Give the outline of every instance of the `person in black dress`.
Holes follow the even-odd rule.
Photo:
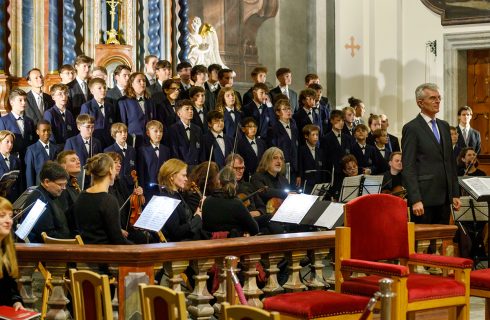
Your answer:
[[[194,240],[207,239],[206,235],[202,231],[202,215],[200,206],[197,207],[195,211],[192,211],[186,202],[183,193],[187,183],[187,164],[180,160],[174,158],[166,161],[160,168],[158,178],[158,182],[161,187],[160,195],[180,200],[180,202],[163,227],[162,231],[167,241],[174,242],[189,240]]]
[[[189,206],[192,212],[195,212],[201,202],[202,197],[206,195],[211,194],[217,189],[219,188],[219,178],[218,180],[219,169],[218,165],[213,161],[209,166],[209,174],[208,171],[208,166],[209,162],[206,161],[194,167],[190,173],[185,194],[185,198],[186,202]],[[207,175],[207,181],[205,180]]]
[[[471,176],[486,176],[486,173],[478,168],[479,163],[477,158],[477,154],[473,147],[467,147],[462,149],[459,155],[457,160],[458,168],[458,176],[462,176],[464,175]]]
[[[91,175],[93,185],[81,193],[78,198],[73,207],[74,216],[77,222],[80,233],[85,244],[132,244],[124,237],[121,226],[118,201],[114,196],[108,193],[109,187],[114,184],[114,180],[116,176],[116,169],[113,159],[107,154],[101,153],[89,158],[86,165],[87,173]]]
[[[236,197],[236,177],[233,170],[230,166],[226,166],[219,172],[219,179],[221,188],[215,191],[212,195],[207,197],[203,204],[203,227],[206,231],[213,232],[228,232],[228,237],[237,237],[247,235],[256,235],[259,230],[257,223],[244,205],[241,199]]]
[[[0,306],[10,306],[17,310],[24,310],[23,303],[15,278],[19,276],[18,266],[15,251],[13,238],[11,232],[13,221],[12,217],[13,211],[12,204],[6,199],[0,196]]]

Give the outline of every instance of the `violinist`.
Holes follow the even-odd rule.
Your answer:
[[[82,191],[73,207],[74,215],[78,223],[79,231],[85,244],[132,244],[124,236],[121,227],[118,202],[114,196],[108,193],[109,187],[114,184],[116,173],[115,163],[110,156],[104,153],[100,153],[88,159],[86,165],[87,173],[92,177],[92,186],[86,190]]]
[[[486,173],[478,168],[479,163],[477,158],[477,154],[473,147],[467,147],[462,149],[458,157],[458,176],[464,176],[462,175],[473,176],[486,176]]]
[[[281,149],[275,147],[271,147],[265,151],[259,163],[256,173],[252,176],[251,181],[252,185],[257,189],[267,186],[269,187],[260,195],[265,204],[266,202],[272,199],[284,199],[287,197],[289,188],[289,183],[285,175],[285,166],[284,155]]]
[[[242,201],[252,217],[254,218],[258,225],[261,234],[276,234],[283,233],[284,229],[281,224],[272,222],[270,222],[272,215],[267,213],[266,206],[260,196],[261,193],[265,191],[265,189],[257,189],[249,182],[245,181],[244,177],[244,173],[246,170],[244,159],[238,154],[232,154],[227,157],[226,162],[233,170],[235,174],[237,183],[237,195]]]
[[[106,154],[114,161],[116,173],[116,177],[114,180],[114,184],[109,187],[108,193],[114,196],[118,202],[121,227],[123,231],[123,235],[127,235],[127,239],[137,244],[143,244],[147,243],[158,242],[157,236],[151,234],[147,234],[140,230],[135,230],[129,222],[131,212],[129,197],[133,194],[137,196],[142,196],[144,192],[142,187],[131,189],[128,188],[126,183],[122,180],[120,174],[122,166],[122,158],[120,154],[116,152],[107,152]]]
[[[390,193],[395,192],[400,189],[401,189],[402,185],[402,180],[401,173],[403,168],[402,161],[402,152],[392,152],[390,155],[390,159],[388,163],[390,169],[383,174],[382,192],[386,193]]]
[[[187,240],[196,240],[205,239],[206,237],[202,230],[202,217],[201,208],[198,206],[195,211],[191,211],[184,198],[183,193],[188,180],[187,175],[187,164],[178,159],[170,159],[161,166],[159,171],[158,180],[161,190],[160,195],[176,199],[181,201],[169,218],[163,227],[162,231],[167,241],[177,242]]]
[[[203,196],[202,192],[206,191],[206,194],[212,194],[215,190],[219,188],[219,183],[218,176],[219,170],[218,165],[214,162],[208,163],[210,162],[206,161],[193,168],[189,176],[185,195],[185,199],[191,210],[193,212],[197,209],[201,202]],[[209,171],[207,170],[209,165]],[[206,175],[207,177],[207,183],[206,180]]]
[[[226,165],[219,174],[220,189],[216,190],[213,194],[207,197],[203,204],[202,213],[203,211],[203,227],[206,231],[213,232],[218,232],[225,231],[229,232],[228,237],[238,237],[242,236],[246,233],[250,235],[256,235],[259,231],[258,225],[249,213],[240,199],[236,198],[236,178],[232,168]]]

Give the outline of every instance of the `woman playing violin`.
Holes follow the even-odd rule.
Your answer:
[[[236,198],[236,178],[232,168],[226,165],[219,173],[219,177],[220,189],[216,190],[212,195],[207,197],[203,204],[203,228],[207,231],[212,232],[229,231],[228,237],[233,237],[242,236],[246,233],[252,235],[256,235],[259,230],[257,223],[252,217],[240,199]]]
[[[219,188],[219,182],[218,177],[219,169],[218,165],[214,161],[209,164],[208,160],[198,165],[193,168],[189,176],[185,195],[185,199],[191,210],[194,212],[200,205],[203,196],[202,192],[206,191],[206,194],[212,194],[215,190]],[[209,166],[209,174],[208,171],[208,164]],[[207,177],[207,184],[206,181],[206,175]]]
[[[111,157],[106,154],[102,153],[89,158],[86,165],[87,173],[91,175],[92,179],[92,186],[80,194],[73,207],[74,215],[79,227],[83,241],[87,244],[132,244],[124,236],[121,227],[118,202],[116,198],[108,193],[109,187],[114,184],[114,180],[116,176],[116,170],[114,162]]]
[[[168,159],[160,168],[158,178],[158,182],[161,187],[160,195],[176,199],[181,200],[174,212],[172,213],[162,229],[162,231],[168,241],[177,242],[187,240],[195,240],[206,239],[202,231],[202,217],[201,208],[198,206],[193,212],[186,202],[183,196],[183,192],[186,186],[187,180],[187,164],[178,159]]]
[[[478,164],[477,155],[473,147],[467,147],[462,149],[459,155],[457,160],[458,164],[458,176],[468,175],[469,176],[486,176],[485,172],[477,168],[479,163]]]

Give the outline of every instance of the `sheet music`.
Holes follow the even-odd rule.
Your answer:
[[[21,239],[25,240],[38,220],[41,215],[46,209],[46,204],[39,199],[38,198],[34,205],[31,209],[22,223],[14,233]]]
[[[382,185],[383,177],[382,175],[365,175],[365,180],[362,195],[369,194],[376,194],[380,193],[381,185]]]
[[[487,195],[490,194],[490,179],[488,178],[472,177],[474,178],[463,179],[462,181],[479,197],[483,195]]]
[[[360,183],[362,175],[356,175],[358,176],[349,177],[345,177],[342,183],[342,187],[341,191],[340,200],[342,202],[347,202],[357,197]]]
[[[344,210],[344,203],[331,202],[330,203],[326,209],[314,225],[316,226],[325,227],[329,229],[332,229],[335,224],[342,215]]]
[[[289,223],[299,224],[313,204],[318,198],[318,196],[303,194],[289,194],[272,218],[271,221],[275,221]]]
[[[138,219],[134,225],[134,227],[157,232],[161,230],[164,225],[176,208],[181,201],[173,198],[162,196],[153,196],[150,201],[146,206]]]

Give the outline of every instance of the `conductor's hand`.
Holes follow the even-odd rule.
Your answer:
[[[412,211],[414,215],[419,216],[423,215],[424,213],[424,207],[422,202],[420,201],[415,203],[412,206]]]
[[[461,206],[461,202],[460,198],[453,198],[453,206],[454,210],[458,211],[459,210]]]
[[[143,191],[142,187],[139,187],[134,189],[134,194],[140,196],[138,195],[143,195]]]

